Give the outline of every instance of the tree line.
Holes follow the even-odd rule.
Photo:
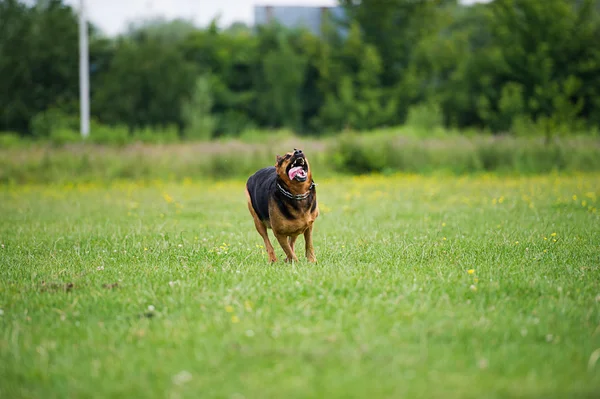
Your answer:
[[[522,134],[571,134],[595,131],[600,125],[600,0],[499,0],[467,6],[453,0],[339,0],[345,11],[345,19],[324,18],[319,36],[302,29],[287,29],[275,23],[254,28],[237,23],[221,30],[216,21],[203,29],[183,20],[156,20],[133,24],[127,32],[117,37],[107,37],[90,25],[91,114],[96,125],[123,126],[129,129],[175,127],[181,136],[197,138],[237,135],[249,128],[286,128],[297,132],[316,135],[348,129],[360,131],[406,123],[408,119],[428,123],[432,120],[447,127],[485,129],[492,132]],[[78,25],[76,11],[61,0],[48,0],[26,3],[16,0],[0,0],[0,130],[35,136],[46,136],[55,125],[67,125],[76,130],[79,106]]]

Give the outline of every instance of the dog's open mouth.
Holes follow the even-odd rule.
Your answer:
[[[306,163],[304,157],[296,157],[289,167],[288,172],[288,177],[292,180],[296,180],[300,182],[306,181],[307,177],[307,170],[308,168]]]

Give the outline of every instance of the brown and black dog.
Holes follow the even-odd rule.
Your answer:
[[[258,232],[263,238],[270,262],[275,262],[277,258],[268,236],[267,228],[271,228],[277,240],[286,254],[286,261],[298,261],[294,248],[297,237],[303,233],[305,240],[305,253],[309,262],[316,262],[312,239],[313,224],[319,214],[315,185],[308,161],[302,150],[295,149],[282,157],[278,155],[274,166],[261,169],[251,176],[246,183],[246,193],[249,210],[254,220],[255,226]]]

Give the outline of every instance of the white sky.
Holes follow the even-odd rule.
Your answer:
[[[123,32],[130,21],[155,17],[162,17],[167,19],[180,18],[191,20],[200,26],[206,26],[215,17],[220,14],[220,26],[227,26],[236,21],[240,21],[249,24],[253,24],[253,6],[259,5],[335,6],[338,0],[85,0],[89,19],[105,33],[109,35],[113,35]],[[65,0],[66,3],[78,8],[80,0]],[[463,0],[463,3],[471,3],[483,0]]]

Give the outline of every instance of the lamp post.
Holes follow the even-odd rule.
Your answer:
[[[86,138],[89,134],[90,116],[89,93],[89,67],[88,44],[88,33],[87,18],[85,6],[85,0],[80,0],[79,21],[79,53],[80,57],[79,61],[80,83],[80,126],[82,138]]]

